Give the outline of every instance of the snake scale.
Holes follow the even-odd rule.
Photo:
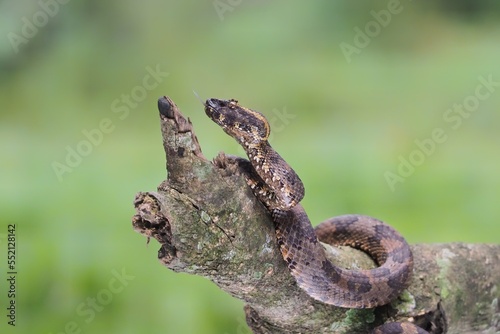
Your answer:
[[[299,287],[314,299],[324,303],[346,308],[371,308],[386,304],[395,298],[408,286],[413,267],[413,257],[409,246],[401,235],[390,226],[372,217],[357,215],[348,215],[331,218],[313,228],[305,211],[299,203],[305,195],[304,186],[298,175],[270,145],[267,140],[270,134],[270,125],[262,113],[240,106],[236,100],[222,100],[211,98],[204,103],[206,114],[244,148],[252,167],[248,169],[246,177],[248,183],[257,197],[271,212],[275,226],[277,239],[282,255]],[[369,270],[349,270],[337,267],[326,258],[325,252],[320,242],[339,245],[347,245],[362,250],[370,255],[380,267]],[[429,333],[409,322],[402,323],[394,322],[375,328],[372,333],[379,334],[401,333],[408,334],[422,334]]]

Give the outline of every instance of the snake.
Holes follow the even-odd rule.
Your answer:
[[[283,258],[297,285],[311,297],[319,302],[343,308],[372,308],[387,304],[396,298],[408,287],[413,269],[413,257],[410,247],[403,237],[391,226],[375,218],[355,214],[333,217],[313,227],[304,209],[299,203],[305,195],[304,185],[300,178],[287,162],[272,147],[268,141],[270,134],[270,124],[262,113],[242,106],[234,99],[225,100],[210,98],[204,104],[206,115],[240,144],[248,156],[245,172],[247,183],[255,195],[270,211],[275,227],[277,241]],[[373,269],[357,270],[340,268],[328,260],[322,243],[350,246],[363,251],[373,258],[379,267]],[[371,333],[378,334],[402,333],[407,334],[424,334],[428,332],[410,322],[391,322],[375,328]]]

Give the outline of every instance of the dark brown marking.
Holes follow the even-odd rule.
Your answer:
[[[321,224],[314,230],[305,212],[299,203],[304,196],[305,191],[301,180],[295,172],[267,141],[270,131],[269,123],[261,113],[239,105],[236,100],[208,99],[205,104],[205,113],[228,134],[240,143],[245,150],[250,160],[243,163],[247,180],[257,198],[270,210],[275,224],[277,239],[282,255],[298,285],[313,298],[322,302],[340,307],[357,308],[369,308],[387,304],[408,286],[413,264],[412,255],[408,244],[392,227],[372,217],[357,215],[347,215],[333,218]],[[349,245],[367,252],[381,266],[372,270],[358,271],[346,271],[333,265],[327,258],[318,238],[323,242],[342,245]],[[392,323],[377,328],[372,333],[381,334],[401,333],[410,334],[422,334],[426,332],[409,323]]]

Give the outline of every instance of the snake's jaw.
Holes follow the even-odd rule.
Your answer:
[[[216,121],[219,117],[220,116],[216,115],[217,111],[217,107],[216,99],[207,99],[205,103],[204,104],[205,108],[205,112],[208,117],[218,124],[218,122]]]
[[[205,111],[209,117],[211,117],[209,113],[213,112],[213,111],[223,107],[222,103],[222,100],[219,100],[214,98],[210,98],[209,100],[208,98],[204,104],[205,106]]]
[[[205,113],[228,134],[235,139],[241,144],[245,146],[258,144],[267,140],[270,134],[270,127],[266,118],[259,112],[244,107],[239,105],[237,100],[232,99],[228,100],[221,100],[213,98],[205,100]]]

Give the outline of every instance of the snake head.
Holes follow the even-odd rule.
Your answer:
[[[255,145],[267,140],[270,134],[270,127],[266,118],[260,113],[251,109],[246,108],[238,104],[238,101],[233,99],[227,100],[221,100],[212,98],[205,101],[205,113],[228,134],[235,139],[241,144],[247,147],[253,145]]]

